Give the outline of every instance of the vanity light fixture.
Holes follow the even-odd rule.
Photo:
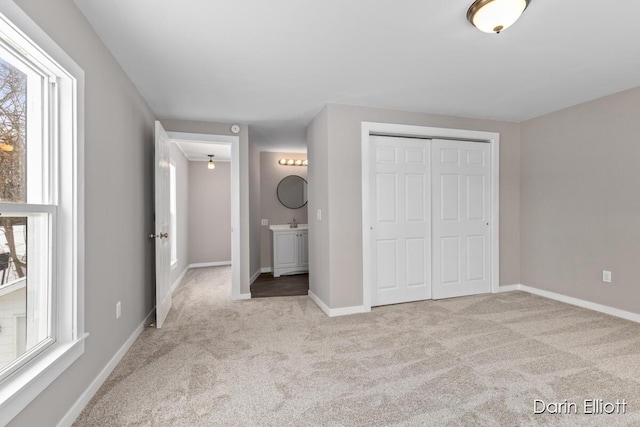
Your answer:
[[[303,159],[289,159],[283,158],[277,161],[279,165],[288,166],[308,166],[308,161],[307,159],[301,160]]]
[[[212,158],[216,156],[214,155],[208,155],[209,159],[209,161],[207,165],[208,169],[215,169],[215,163],[214,163]]]
[[[487,33],[494,33],[498,34],[509,27],[516,22],[528,6],[531,0],[475,0],[467,12],[467,19],[477,28],[481,31]]]

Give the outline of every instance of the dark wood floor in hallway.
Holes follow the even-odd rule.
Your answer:
[[[262,273],[250,287],[251,297],[254,298],[307,295],[309,288],[309,274],[304,274],[290,275],[274,278],[271,273]]]

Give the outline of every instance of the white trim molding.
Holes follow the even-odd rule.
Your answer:
[[[231,298],[235,301],[246,300],[250,300],[251,298],[251,294],[249,293],[244,293],[242,294],[235,295]]]
[[[369,122],[361,122],[362,204],[362,225],[363,305],[366,312],[371,310],[371,288],[373,281],[371,270],[373,262],[370,258],[370,220],[369,210],[370,202],[370,172],[369,157],[370,135],[377,134],[402,137],[417,137],[427,139],[452,139],[488,142],[491,148],[491,262],[491,293],[500,292],[499,281],[499,141],[500,137],[499,133],[480,131],[383,123]]]
[[[517,285],[501,286],[499,292],[522,291],[542,297],[554,300],[587,309],[599,312],[634,322],[640,323],[640,314],[627,311],[581,299],[564,295],[550,291],[540,289],[520,284]]]
[[[172,285],[170,289],[170,293],[172,294],[181,282],[190,268],[191,267],[187,266]]]
[[[147,316],[143,322],[135,330],[91,383],[56,426],[61,427],[71,426],[91,399],[103,384],[143,331],[145,326],[150,323],[155,315],[155,307]]]
[[[250,279],[250,285],[254,283],[260,275],[262,273],[261,269],[259,269],[253,274],[252,275]]]
[[[370,312],[371,311],[370,307],[368,310],[364,305],[358,306],[346,307],[333,309],[329,308],[319,297],[309,290],[308,295],[311,300],[329,317],[336,317],[340,316]]]
[[[502,293],[507,292],[522,290],[522,285],[520,284],[515,284],[511,285],[499,286],[498,291],[498,293]]]
[[[219,261],[217,262],[197,263],[190,264],[188,265],[188,269],[197,268],[214,267],[219,266],[223,266],[232,265],[232,261]]]

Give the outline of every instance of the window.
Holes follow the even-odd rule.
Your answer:
[[[83,276],[82,235],[83,208],[82,191],[82,110],[81,105],[83,73],[81,69],[30,20],[13,2],[3,2],[0,9],[0,425],[5,425],[75,360],[82,354],[84,337],[82,291]]]
[[[170,166],[170,232],[171,254],[171,265],[173,269],[177,264],[177,236],[176,199],[176,193],[177,189],[176,184],[176,169],[175,164],[171,163]]]

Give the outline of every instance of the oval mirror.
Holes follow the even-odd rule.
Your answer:
[[[295,175],[291,175],[282,179],[278,185],[277,190],[277,196],[281,204],[290,209],[299,209],[307,204],[307,181],[302,177]]]

